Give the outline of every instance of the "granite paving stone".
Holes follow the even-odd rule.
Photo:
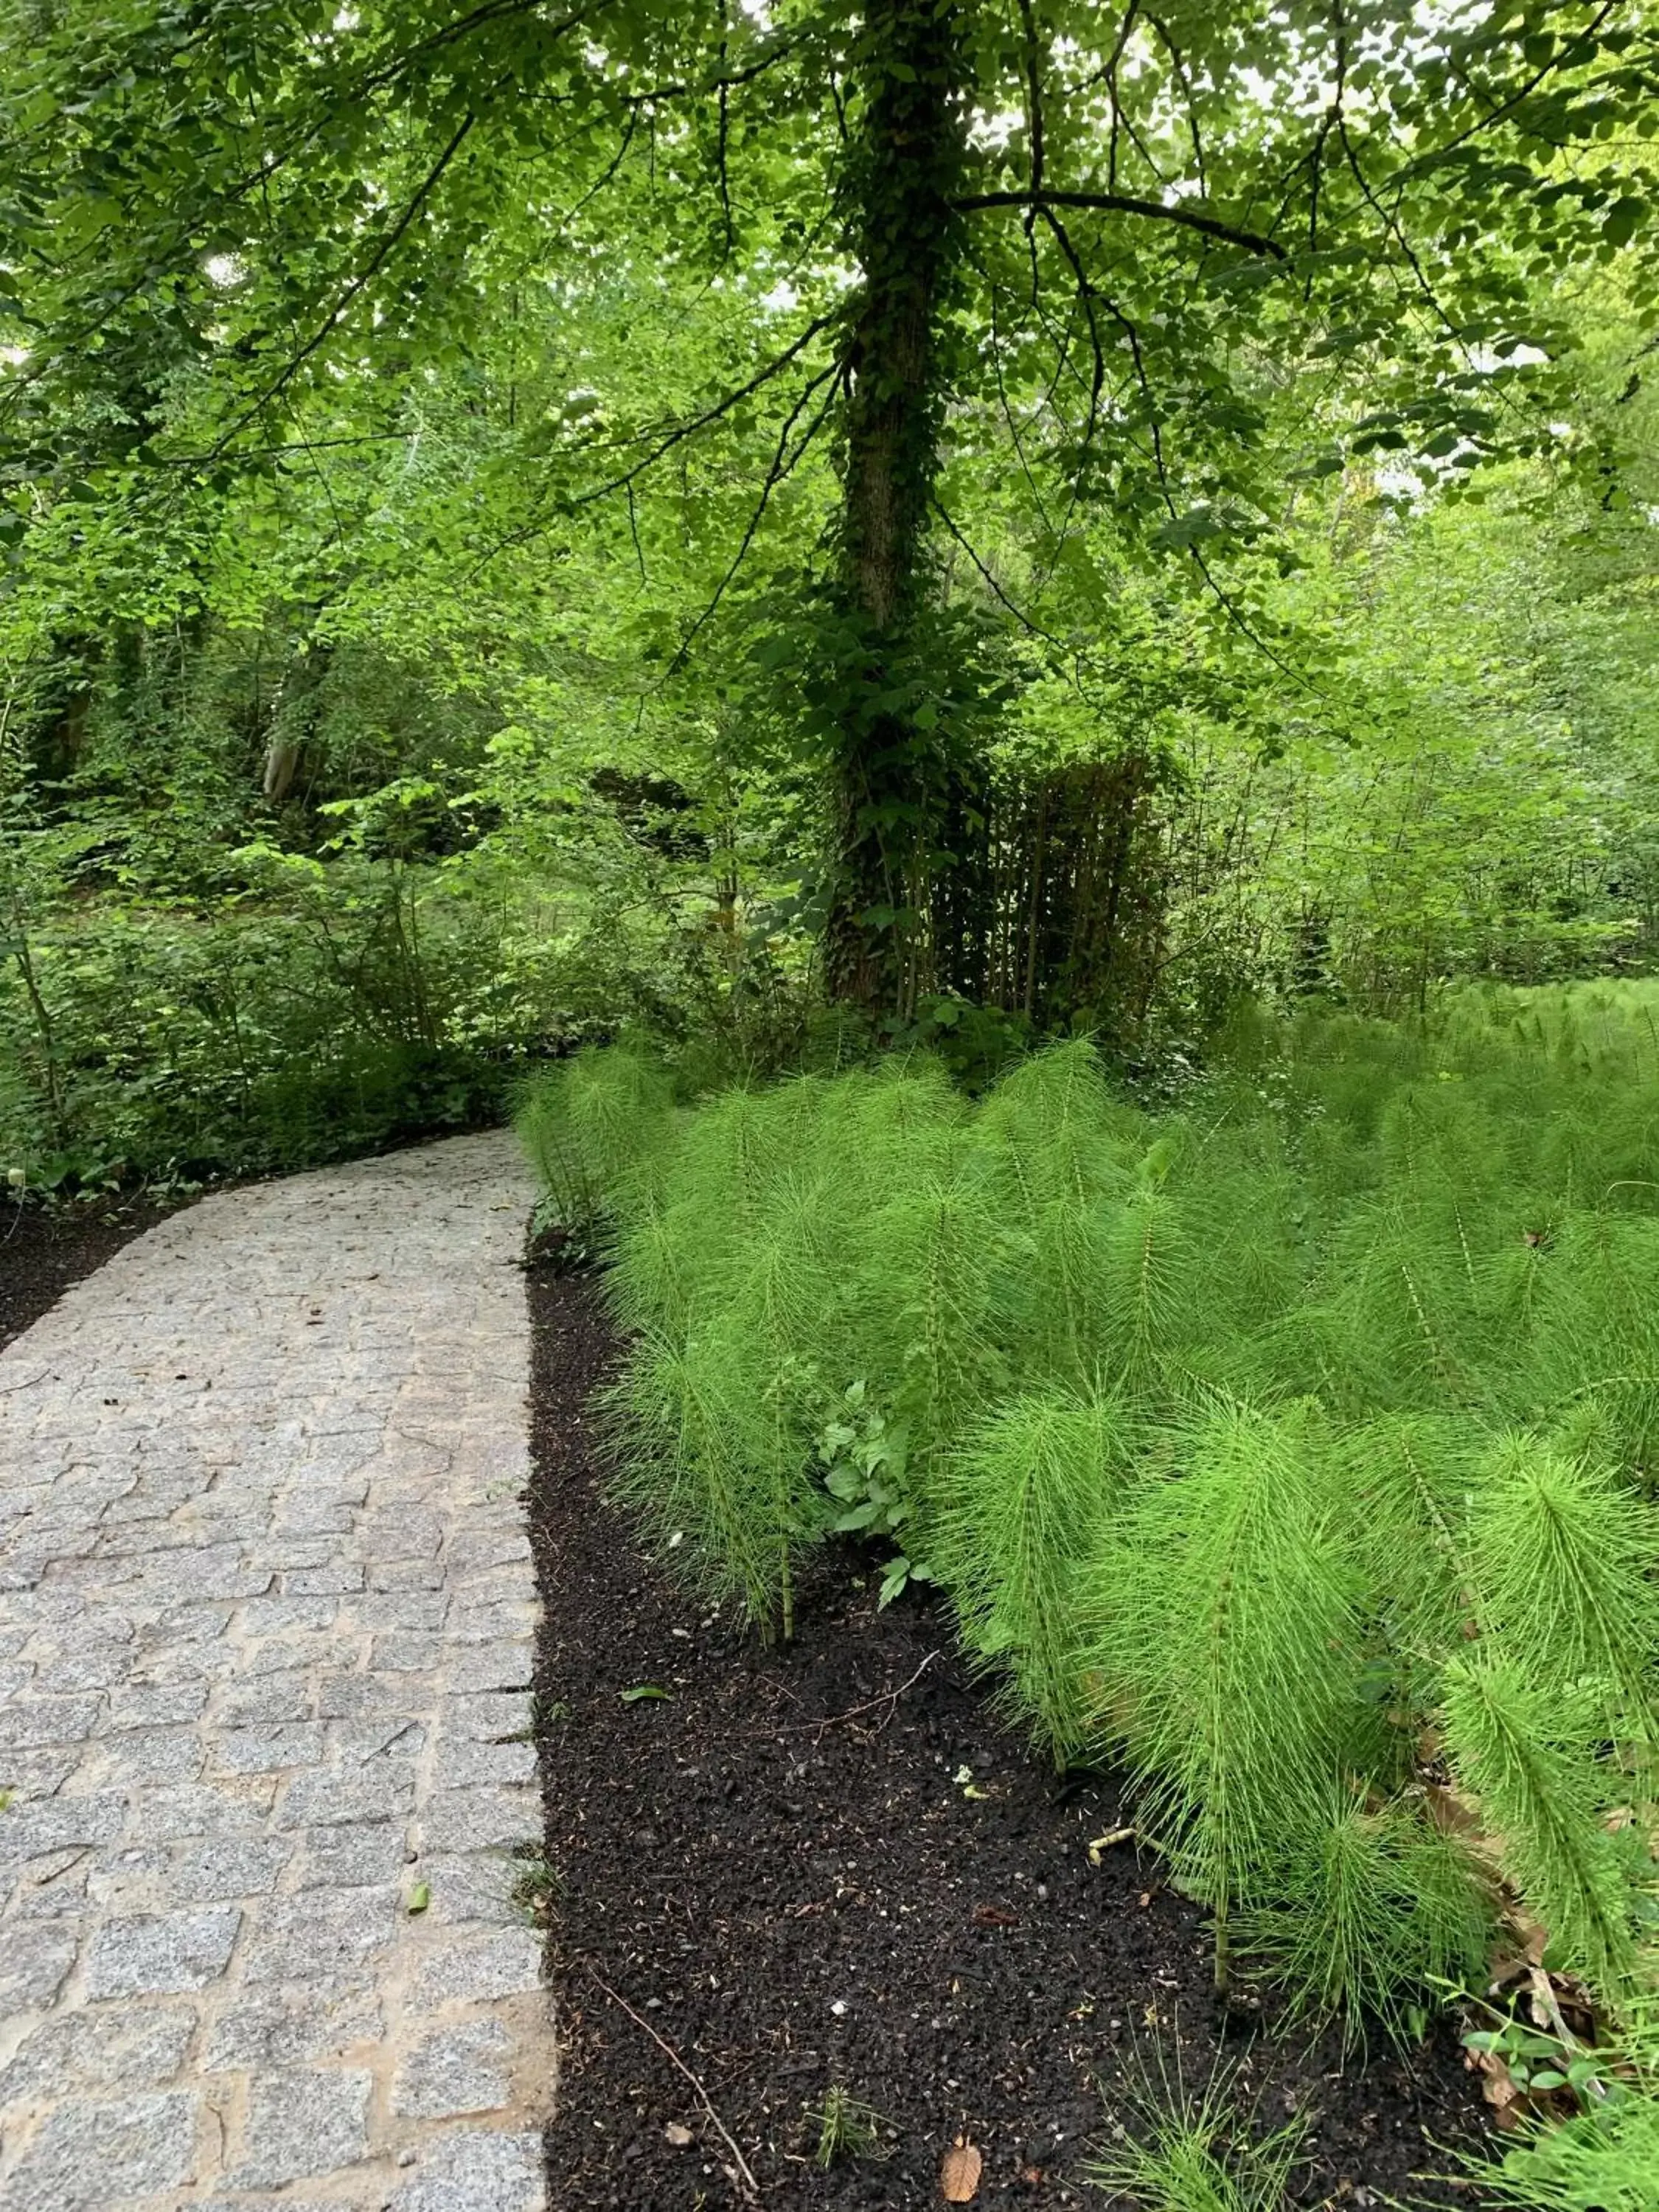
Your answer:
[[[489,1133],[206,1199],[131,1243],[0,1354],[0,1785],[12,1793],[0,1825],[0,2202],[8,2212],[198,2212],[295,2203],[399,2212],[546,2212],[540,2141],[556,2088],[555,2034],[537,1936],[513,1894],[542,1823],[529,1720],[537,1591],[519,1494],[527,1476],[528,1321],[517,1268],[532,1188],[509,1136]]]
[[[331,2172],[363,2160],[369,2150],[368,2113],[374,2078],[368,2071],[313,2069],[289,2075],[264,2075],[254,2081],[246,2128],[246,2155],[229,2178],[232,2187],[242,2190],[277,2190],[292,2182]]]
[[[509,2134],[469,2128],[441,2139],[419,2172],[399,2187],[391,2199],[389,2212],[542,2212],[546,2203],[539,2138],[529,2133]]]
[[[13,2059],[0,2070],[0,2112],[32,2096],[52,2093],[61,2078],[70,2078],[88,2087],[150,2087],[171,2082],[183,2067],[198,2023],[190,2009],[85,2009],[46,2021],[27,2034]]]
[[[88,1996],[94,1998],[129,1997],[197,1990],[220,1978],[227,1969],[241,1921],[240,1905],[227,1903],[191,1911],[143,1915],[108,1920],[93,1937],[85,1976]]]
[[[25,1924],[14,1901],[0,1947],[0,2015],[9,2015],[50,2004],[66,1977],[76,1956],[77,1945],[75,1932],[55,1924]]]
[[[401,2068],[393,2083],[392,2103],[395,2112],[413,2118],[441,2119],[501,2109],[510,2100],[510,2086],[503,2063],[508,2049],[507,2032],[499,2022],[486,2018],[440,2029],[416,2046]]]
[[[148,2202],[191,2179],[196,2163],[198,2100],[186,2093],[138,2094],[106,2100],[65,2095],[54,2103],[5,2180],[6,2212],[106,2212],[106,2207]]]

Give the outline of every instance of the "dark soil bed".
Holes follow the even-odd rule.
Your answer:
[[[957,1663],[943,1610],[907,1596],[882,1613],[854,1557],[828,1559],[806,1594],[793,1646],[764,1650],[648,1561],[601,1496],[586,1401],[615,1352],[593,1282],[532,1268],[535,1540],[546,1613],[538,1677],[550,1861],[563,1887],[555,1913],[556,1975],[565,2050],[559,2114],[548,2136],[556,2212],[619,2207],[676,2212],[743,2203],[727,2130],[769,2208],[939,2204],[940,2158],[959,2134],[983,2152],[977,2203],[1049,2208],[1103,2202],[1079,2174],[1139,2079],[1178,2076],[1197,2092],[1225,2064],[1264,2128],[1299,2112],[1309,2123],[1300,2200],[1362,2207],[1392,2197],[1468,2203],[1468,2194],[1428,2181],[1480,2128],[1481,2105],[1449,2028],[1404,2060],[1386,2051],[1343,2064],[1335,2042],[1276,2038],[1214,2009],[1203,1919],[1131,1843],[1088,1849],[1131,1817],[1112,1775],[1063,1783],[1028,1759]],[[804,2117],[837,2084],[886,2116],[886,2156],[815,2167],[816,2129]]]
[[[126,1243],[177,1208],[143,1199],[104,1204],[79,1203],[54,1208],[18,1203],[0,1192],[0,1346],[9,1341],[46,1312],[70,1285],[96,1270]]]

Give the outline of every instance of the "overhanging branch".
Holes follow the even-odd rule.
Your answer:
[[[468,111],[439,157],[420,183],[397,220],[384,234],[363,267],[344,289],[325,319],[283,366],[277,375],[216,442],[215,455],[225,453],[239,433],[257,417],[264,406],[288,387],[306,362],[322,346],[338,323],[395,251],[471,133],[477,117]]]
[[[1143,218],[1166,222],[1239,246],[1255,254],[1288,261],[1285,247],[1269,237],[1234,226],[1178,203],[1167,204],[1114,192],[1007,190],[960,197],[950,203],[956,212],[965,213],[1002,208],[1045,210],[1065,209],[1131,214]]]

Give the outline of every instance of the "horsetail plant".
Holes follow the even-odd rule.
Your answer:
[[[618,1491],[670,1557],[787,1633],[802,1551],[853,1523],[902,1540],[939,1577],[970,1658],[998,1677],[1000,1702],[1057,1761],[1116,1753],[1140,1788],[1138,1820],[1215,1917],[1218,1979],[1251,1962],[1289,1986],[1288,2014],[1406,2033],[1428,1985],[1474,1979],[1501,1874],[1567,1965],[1629,2021],[1653,2010],[1659,1973],[1643,1935],[1659,1649],[1659,1111],[1648,1102],[1659,1061],[1644,1002],[1586,992],[1455,995],[1426,1016],[1390,1024],[1328,1010],[1234,1022],[1237,1055],[1163,1115],[1113,1095],[1086,1042],[1036,1053],[973,1103],[923,1056],[672,1106],[672,1075],[631,1051],[579,1055],[532,1088],[520,1121],[560,1215],[602,1224],[613,1259],[606,1289],[630,1343],[609,1405]],[[823,1441],[855,1402],[882,1460],[862,1489]],[[1473,1835],[1445,1834],[1429,1812],[1450,1796]]]

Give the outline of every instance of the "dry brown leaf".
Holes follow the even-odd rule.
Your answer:
[[[674,2148],[687,2148],[693,2141],[692,2131],[681,2124],[670,2122],[664,2130],[665,2139]]]
[[[1002,1908],[988,1904],[979,1904],[973,1908],[971,1917],[974,1925],[983,1928],[1011,1928],[1018,1925],[1018,1916]]]
[[[1474,1797],[1451,1784],[1432,1782],[1424,1785],[1423,1796],[1431,1816],[1443,1832],[1456,1837],[1479,1836],[1481,1832],[1480,1811]]]
[[[1500,2118],[1522,2098],[1522,2092],[1514,2081],[1504,2058],[1494,2052],[1483,2051],[1474,2055],[1475,2067],[1482,2076],[1482,2095]]]
[[[953,2145],[945,2152],[941,2163],[940,2178],[942,2196],[947,2203],[968,2203],[977,2195],[984,2164],[979,2149],[959,2136]]]

